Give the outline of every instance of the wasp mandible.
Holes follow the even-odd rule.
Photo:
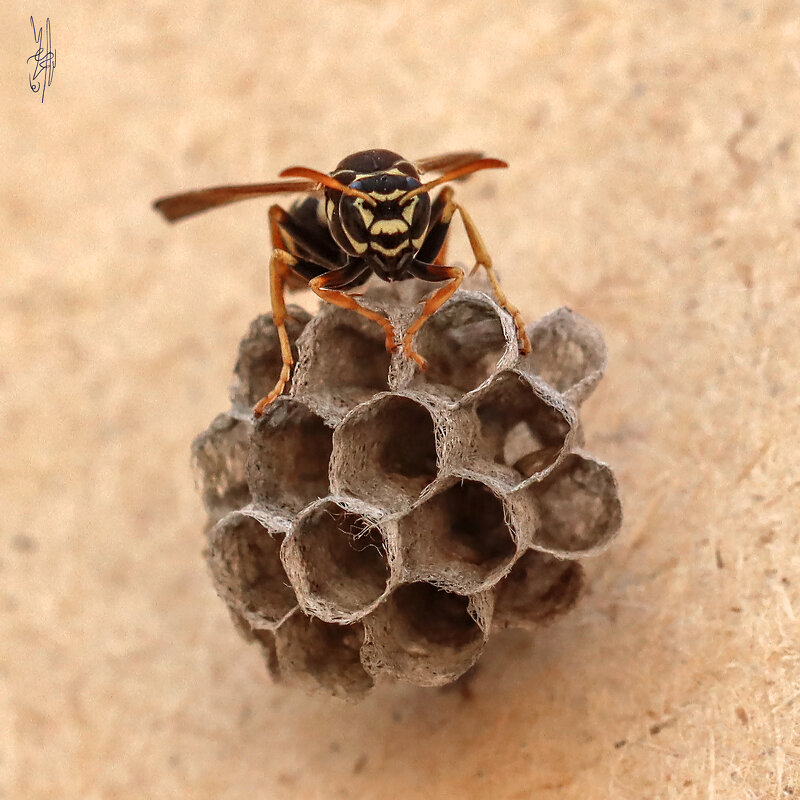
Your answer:
[[[214,187],[162,198],[153,205],[170,222],[219,206],[274,193],[307,193],[286,210],[274,204],[268,212],[273,250],[268,268],[273,320],[279,336],[283,367],[274,389],[257,403],[252,413],[257,417],[283,392],[290,377],[294,359],[285,325],[286,316],[285,291],[308,287],[326,302],[351,310],[379,324],[384,330],[387,351],[402,347],[404,354],[424,369],[427,362],[412,347],[414,336],[429,318],[452,296],[465,276],[462,269],[444,264],[447,234],[455,211],[460,213],[476,262],[474,271],[483,266],[499,303],[514,317],[521,353],[529,352],[530,346],[520,311],[508,301],[498,281],[491,260],[475,224],[464,208],[453,200],[453,189],[445,186],[432,202],[429,193],[433,188],[483,169],[508,167],[506,162],[475,152],[449,153],[412,162],[394,152],[378,148],[350,154],[329,174],[305,167],[291,167],[281,172],[279,177],[301,179],[271,183]],[[413,278],[446,283],[426,300],[421,314],[408,328],[400,344],[391,323],[386,317],[364,306],[349,292],[364,284],[373,273],[386,282]],[[424,172],[439,172],[440,176],[424,184],[419,177]]]

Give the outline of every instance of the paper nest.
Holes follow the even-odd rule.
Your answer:
[[[519,356],[513,321],[486,293],[461,289],[418,333],[414,346],[430,363],[423,373],[400,354],[387,354],[381,328],[354,313],[325,304],[314,318],[293,305],[289,329],[297,363],[290,395],[278,398],[254,424],[250,408],[272,385],[280,370],[279,339],[268,315],[255,319],[240,347],[229,411],[218,416],[193,444],[193,458],[208,516],[206,555],[214,583],[242,635],[261,646],[270,672],[277,680],[352,699],[362,697],[380,679],[397,679],[429,687],[453,682],[477,662],[492,630],[509,627],[536,628],[573,607],[584,584],[580,558],[602,550],[619,529],[622,512],[611,468],[584,452],[578,410],[602,376],[606,357],[603,339],[593,324],[564,307],[528,326],[532,353]],[[404,330],[418,312],[414,300],[387,286],[363,299]]]

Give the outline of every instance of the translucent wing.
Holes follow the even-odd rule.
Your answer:
[[[416,168],[422,173],[432,171],[446,171],[470,162],[478,160],[482,158],[484,154],[479,151],[464,151],[438,155],[421,159],[415,162]]]
[[[498,159],[488,158],[480,158],[464,162],[446,171],[439,177],[420,186],[406,193],[401,201],[401,205],[408,202],[417,195],[428,192],[436,186],[464,177],[477,171],[485,169],[504,168],[509,167],[506,162]]]
[[[262,184],[236,185],[215,187],[169,196],[156,200],[153,205],[168,221],[172,222],[200,212],[239,201],[276,193],[295,193],[316,191],[320,186],[316,181],[300,180],[298,181],[285,181]]]

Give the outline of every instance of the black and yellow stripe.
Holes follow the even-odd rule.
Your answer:
[[[352,197],[331,191],[326,192],[325,210],[332,234],[353,255],[361,256],[371,253],[382,260],[392,262],[421,247],[427,227],[430,209],[428,197],[415,196],[402,203],[409,192],[420,185],[418,173],[411,163],[388,151],[369,151],[344,160],[332,174],[335,179],[366,194],[372,203],[361,197]]]

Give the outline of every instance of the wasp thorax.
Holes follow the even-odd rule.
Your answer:
[[[407,194],[421,185],[419,180],[398,171],[391,170],[358,177],[348,185],[370,198],[341,194],[336,210],[343,231],[354,254],[372,256],[378,261],[385,264],[417,251],[422,244],[430,216],[430,199],[425,193],[406,198]],[[329,220],[335,204],[329,201]]]

